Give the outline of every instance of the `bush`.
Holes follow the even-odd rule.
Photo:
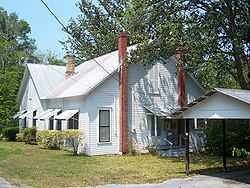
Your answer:
[[[236,148],[234,147],[232,151],[232,156],[235,157],[250,157],[250,152],[243,148],[239,149],[240,148]]]
[[[78,151],[78,149],[80,142],[82,138],[79,131],[77,130],[65,130],[67,131],[63,131],[63,137],[65,141],[67,146],[71,147],[73,152],[73,155],[77,155]]]
[[[34,128],[25,128],[23,132],[23,139],[26,144],[36,144],[36,129]]]
[[[17,127],[6,127],[8,128],[4,128],[2,132],[3,137],[7,139],[9,141],[15,141],[16,139],[16,135],[19,131],[19,128]]]
[[[59,149],[64,148],[61,146],[65,145],[66,150],[69,147],[71,151],[72,151],[74,155],[77,155],[79,145],[82,138],[79,131],[77,130],[68,130],[64,131],[52,130],[47,130],[45,131],[39,131],[38,130],[36,139],[38,144],[39,145],[43,148],[55,149]]]
[[[63,144],[63,136],[62,131],[54,130],[48,130],[44,131],[38,131],[37,134],[36,138],[38,145],[42,147],[43,148],[56,149],[60,149],[62,144]]]
[[[20,133],[16,134],[16,141],[19,142],[23,142],[24,141],[23,134],[24,133]]]

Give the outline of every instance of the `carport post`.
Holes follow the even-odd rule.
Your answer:
[[[223,167],[225,172],[226,170],[226,121],[224,118],[222,121],[222,127],[223,135],[222,133],[223,137],[222,135],[223,139]]]
[[[186,143],[185,142],[186,147],[185,156],[185,170],[187,177],[189,174],[190,163],[189,150],[189,123],[188,119],[185,119],[185,126],[186,124],[185,129],[185,133],[186,131],[185,136],[185,141]]]

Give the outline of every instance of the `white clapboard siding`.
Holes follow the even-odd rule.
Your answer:
[[[128,109],[130,134],[137,143],[137,147],[141,150],[145,149],[149,142],[150,129],[148,128],[147,123],[146,111],[143,106],[148,103],[160,106],[164,109],[172,110],[177,107],[178,89],[177,71],[176,66],[176,61],[174,57],[172,57],[165,61],[160,60],[156,63],[150,66],[149,65],[145,66],[141,64],[133,64],[129,65],[128,78],[129,76],[129,86],[133,90],[129,89]],[[204,93],[202,89],[187,73],[186,78],[186,91],[188,99],[188,102],[190,102]],[[158,92],[152,92],[152,88],[158,88]],[[147,79],[149,78],[153,80]]]

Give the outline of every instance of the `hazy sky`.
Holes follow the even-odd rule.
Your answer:
[[[61,26],[56,21],[49,13],[47,9],[43,6],[40,0],[0,0],[0,6],[9,12],[14,12],[22,19],[26,20],[30,24],[31,28],[31,37],[35,39],[38,50],[38,52],[45,52],[49,50],[55,53],[61,58],[65,55],[61,44],[57,41],[67,39],[67,33],[63,32]],[[44,0],[47,4],[66,26],[71,17],[75,18],[80,12],[76,5],[77,0]]]

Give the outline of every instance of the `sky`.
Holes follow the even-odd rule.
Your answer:
[[[61,30],[62,28],[55,19],[48,11],[43,5],[40,0],[0,0],[0,7],[2,7],[9,12],[15,12],[21,20],[22,18],[29,23],[31,28],[31,37],[36,40],[36,45],[38,49],[37,52],[40,53],[44,53],[49,50],[56,54],[59,58],[63,58],[65,54],[63,50],[63,46],[58,42],[67,39],[67,34]],[[78,0],[43,0],[49,7],[66,26],[70,18],[75,18],[79,15],[80,11],[75,5]]]

